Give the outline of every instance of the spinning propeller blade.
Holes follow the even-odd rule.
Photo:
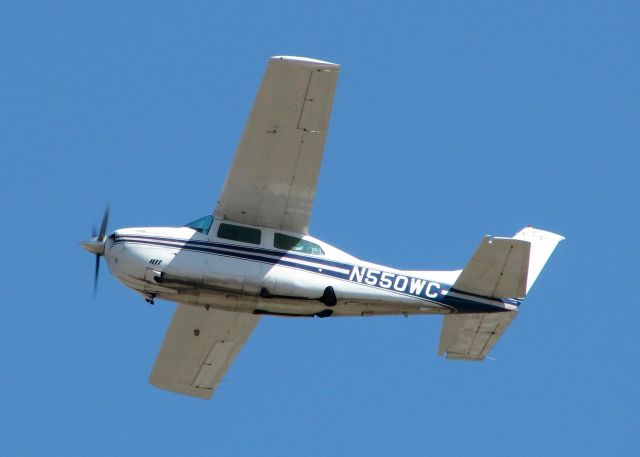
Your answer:
[[[93,296],[94,300],[97,292],[98,281],[99,275],[100,260],[100,256],[96,254],[95,270],[94,279]]]
[[[95,298],[97,290],[100,264],[100,257],[104,255],[106,235],[110,209],[108,205],[103,216],[100,230],[96,236],[96,232],[95,225],[92,230],[92,238],[88,241],[82,242],[81,245],[84,249],[92,253],[96,256],[94,279],[93,297]]]
[[[98,236],[98,240],[104,242],[106,236],[106,232],[109,216],[110,208],[111,207],[107,206],[104,213],[101,225],[100,231]]]

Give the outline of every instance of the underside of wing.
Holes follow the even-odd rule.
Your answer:
[[[451,314],[444,317],[438,352],[439,356],[445,353],[448,359],[471,360],[480,361],[484,359],[508,326],[517,315],[516,311],[470,314]]]
[[[307,234],[309,222],[339,70],[339,65],[307,58],[283,56],[270,59],[251,113],[215,210],[215,216],[247,224],[270,227]]]
[[[224,311],[183,304],[178,305],[149,379],[150,383],[157,387],[179,393],[205,399],[209,399],[256,325],[259,317],[251,314]]]

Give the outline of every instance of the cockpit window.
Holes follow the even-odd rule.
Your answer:
[[[197,231],[206,235],[209,231],[213,221],[213,215],[208,215],[203,217],[184,225],[185,227],[189,227]]]
[[[318,245],[309,241],[304,240],[300,238],[275,232],[274,237],[274,248],[315,255],[323,255],[325,254],[321,247]]]
[[[254,244],[261,244],[261,231],[258,229],[224,223],[219,224],[217,236],[220,238]]]

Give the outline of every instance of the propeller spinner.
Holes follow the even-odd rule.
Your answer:
[[[95,227],[92,233],[92,238],[81,243],[81,247],[90,252],[95,254],[96,258],[94,280],[94,298],[96,293],[99,274],[100,261],[100,257],[104,255],[106,234],[109,216],[109,208],[107,205],[98,235],[95,234]]]

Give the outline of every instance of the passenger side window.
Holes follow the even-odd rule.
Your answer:
[[[261,244],[261,231],[258,229],[234,225],[225,223],[220,223],[217,234],[218,238],[254,244]]]
[[[274,247],[278,249],[315,255],[324,255],[324,252],[320,246],[312,242],[304,240],[300,238],[275,232],[274,239]]]

